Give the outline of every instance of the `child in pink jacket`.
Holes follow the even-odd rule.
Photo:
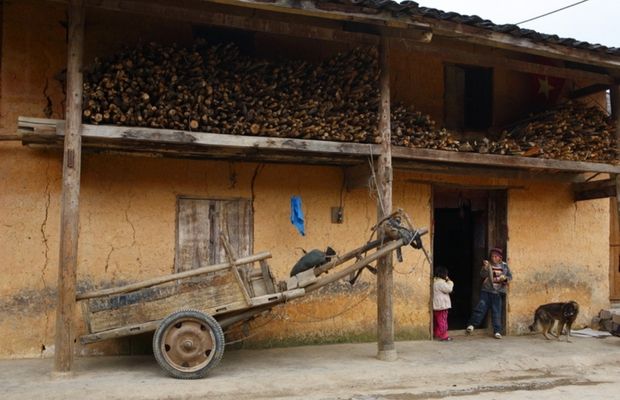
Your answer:
[[[452,292],[454,284],[448,276],[448,271],[445,267],[439,266],[434,269],[433,296],[434,333],[434,338],[444,341],[449,341],[453,339],[448,336],[448,311],[451,307],[450,293]]]

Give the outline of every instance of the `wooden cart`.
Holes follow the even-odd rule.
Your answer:
[[[420,238],[428,230],[402,226],[398,211],[378,225],[386,234],[384,240],[374,240],[363,246],[292,277],[285,282],[276,283],[267,261],[272,256],[268,251],[237,259],[233,255],[227,240],[222,239],[229,262],[164,276],[124,286],[79,294],[76,298],[81,304],[89,334],[79,337],[82,345],[107,339],[139,334],[144,332],[155,331],[153,338],[153,349],[156,360],[165,371],[175,378],[192,379],[204,377],[210,369],[218,364],[223,355],[225,344],[224,331],[233,325],[253,318],[286,301],[303,296],[310,292],[361,270],[380,257],[409,244],[423,249]],[[331,274],[320,276],[331,269]]]

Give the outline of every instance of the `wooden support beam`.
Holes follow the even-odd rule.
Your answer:
[[[443,61],[462,64],[485,67],[501,68],[512,71],[550,76],[568,79],[576,79],[585,80],[593,83],[609,85],[613,84],[616,80],[612,77],[608,75],[579,69],[548,65],[516,59],[508,56],[494,54],[493,49],[477,48],[473,51],[454,46],[445,46],[438,41],[428,44],[422,44],[410,42],[405,44],[404,49],[411,51],[415,51],[441,58]]]
[[[496,32],[478,27],[430,18],[421,18],[421,22],[426,22],[431,25],[434,36],[442,36],[464,42],[543,56],[553,58],[574,61],[583,64],[595,65],[618,70],[620,69],[620,60],[616,57],[611,57],[603,53],[547,42],[535,42],[529,38],[516,37],[508,33]]]
[[[381,152],[378,159],[377,184],[378,195],[377,200],[377,211],[378,221],[383,220],[392,213],[392,186],[393,178],[392,163],[391,140],[390,111],[391,107],[390,100],[390,76],[389,69],[390,61],[389,44],[387,38],[383,37],[379,49],[380,76],[379,80],[380,90],[379,129],[381,137]],[[386,361],[394,361],[397,357],[394,341],[393,294],[393,279],[392,256],[391,252],[378,259],[377,264],[378,269],[377,280],[377,299],[378,319],[377,323],[378,335],[378,359]]]
[[[620,85],[615,85],[610,88],[611,113],[612,117],[615,121],[615,126],[616,148],[620,156]],[[617,216],[620,216],[620,173],[614,176],[616,193],[616,209],[618,212]]]
[[[68,38],[67,83],[66,133],[64,143],[63,169],[60,229],[60,245],[57,290],[58,294],[55,339],[55,352],[54,373],[70,373],[73,365],[75,330],[75,325],[73,320],[76,301],[76,278],[79,224],[79,205],[81,158],[81,128],[83,83],[82,68],[84,33],[85,7],[83,0],[70,0],[68,6]]]
[[[575,99],[588,96],[597,93],[608,90],[610,87],[610,85],[604,84],[596,84],[575,90],[569,93],[568,98]]]
[[[572,187],[575,202],[580,201],[603,198],[612,197],[616,197],[616,183],[615,179],[607,179],[601,180],[573,183]]]
[[[150,1],[134,0],[88,0],[88,6],[113,11],[167,18],[216,26],[283,35],[294,37],[333,41],[349,42],[368,45],[379,45],[379,32],[385,32],[388,36],[414,42],[430,42],[432,34],[424,24],[409,24],[405,26],[411,29],[399,29],[387,26],[377,18],[339,19],[332,19],[326,18],[327,12],[305,14],[298,8],[291,9],[280,7],[276,13],[271,8],[251,7],[255,10],[245,8],[241,2],[228,3],[222,2],[227,7],[201,2],[168,5]],[[351,29],[350,24],[355,21],[358,25],[363,24],[376,29],[363,31],[355,31]],[[295,11],[292,13],[284,13],[281,9]]]
[[[377,156],[381,151],[381,145],[286,138],[232,135],[162,129],[95,125],[82,125],[82,134],[85,146],[99,151],[112,150],[183,158],[210,159],[241,159],[248,161],[257,160],[268,162],[288,162],[297,163],[316,160],[316,164],[334,164],[334,160],[346,165],[366,163],[369,156]],[[620,173],[620,166],[591,162],[557,160],[528,157],[401,147],[397,146],[391,149],[393,164],[400,169],[408,169],[411,162],[411,169],[420,169],[423,162],[432,164],[449,174],[449,164],[464,166],[476,166],[475,171],[481,171],[481,175],[487,175],[490,166],[515,171],[521,169],[534,173]],[[19,117],[18,128],[21,135],[23,144],[62,145],[65,130],[63,121],[26,117]]]

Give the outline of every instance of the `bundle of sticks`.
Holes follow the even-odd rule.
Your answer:
[[[105,60],[97,60],[85,73],[83,121],[87,123],[174,129],[243,135],[257,135],[369,143],[378,143],[378,109],[379,103],[377,54],[374,48],[357,48],[317,64],[296,60],[260,60],[243,55],[235,44],[209,46],[205,41],[199,41],[190,47],[164,46],[153,43],[124,51]],[[428,117],[402,106],[396,106],[392,117],[397,125],[406,127],[403,133],[404,137],[394,136],[394,144],[412,143],[410,136],[432,131],[434,123]]]
[[[110,124],[243,135],[255,135],[365,143],[379,143],[378,122],[379,95],[377,54],[375,48],[357,48],[317,63],[298,60],[263,60],[244,55],[234,43],[211,45],[200,39],[190,47],[168,46],[152,43],[123,51],[104,60],[97,59],[85,73],[83,122],[94,124]],[[617,158],[613,130],[605,114],[596,108],[588,108],[572,103],[513,126],[494,141],[487,138],[479,140],[460,140],[444,129],[438,129],[431,117],[411,107],[398,104],[391,106],[392,144],[402,146],[457,151],[534,156],[559,159],[608,162]]]
[[[569,102],[557,106],[540,114],[535,115],[520,123],[514,124],[510,129],[503,132],[499,141],[489,147],[489,152],[534,156],[552,159],[579,161],[616,162],[618,158],[614,126],[608,114],[596,106],[590,106],[577,102]]]

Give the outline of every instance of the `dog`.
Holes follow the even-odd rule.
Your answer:
[[[573,324],[577,317],[579,310],[579,306],[577,302],[573,301],[568,302],[562,302],[545,304],[538,307],[534,314],[534,322],[528,327],[531,332],[535,331],[538,325],[542,325],[542,332],[545,338],[549,340],[549,332],[559,340],[565,326],[567,330],[567,342],[569,341],[570,333]],[[551,331],[556,320],[558,321],[556,332],[555,336]]]

